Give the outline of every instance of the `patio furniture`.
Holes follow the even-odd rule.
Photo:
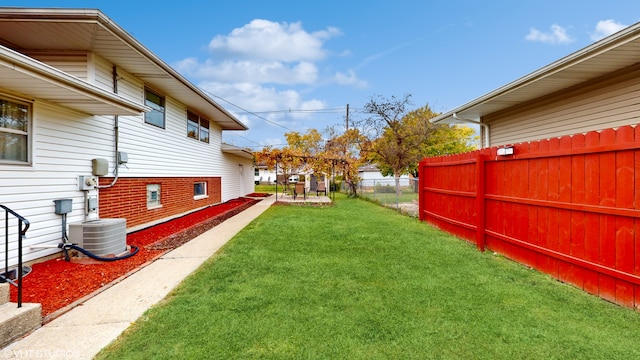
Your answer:
[[[303,182],[299,182],[295,183],[293,195],[294,195],[294,201],[298,195],[302,194],[304,199],[306,200],[306,192],[305,183]]]
[[[327,193],[326,187],[324,181],[319,181],[317,184],[316,192],[316,196],[319,196],[319,193],[323,192],[326,197]]]

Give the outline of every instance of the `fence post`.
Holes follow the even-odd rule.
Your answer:
[[[423,190],[427,174],[426,173],[426,160],[424,159],[419,163],[418,174],[418,200],[419,204],[418,209],[419,214],[418,217],[420,221],[425,221],[424,210],[426,210],[426,200],[425,195],[427,194]]]
[[[479,150],[476,161],[476,214],[477,218],[476,231],[476,242],[477,248],[481,251],[485,251],[485,155]]]

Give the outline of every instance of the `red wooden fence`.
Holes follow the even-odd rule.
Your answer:
[[[425,159],[420,164],[420,198],[419,213],[420,219],[476,244],[481,251],[487,248],[574,285],[586,291],[623,306],[636,308],[640,307],[640,126],[620,128],[514,145],[514,155],[498,156],[496,147],[470,153]]]

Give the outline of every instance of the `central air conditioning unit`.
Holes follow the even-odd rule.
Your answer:
[[[126,219],[105,218],[101,219],[85,221],[79,223],[69,224],[69,241],[97,256],[117,255],[127,252],[126,237]]]

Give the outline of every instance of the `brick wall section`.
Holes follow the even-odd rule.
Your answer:
[[[99,213],[101,218],[126,218],[128,227],[133,227],[186,212],[195,209],[221,202],[221,177],[213,177],[163,178],[119,178],[114,187],[101,189],[99,195]],[[148,184],[160,184],[160,197],[161,207],[149,209],[147,207],[147,188]],[[195,200],[193,194],[195,182],[207,182],[208,198]],[[100,185],[109,185],[113,179],[109,178],[100,178]]]

